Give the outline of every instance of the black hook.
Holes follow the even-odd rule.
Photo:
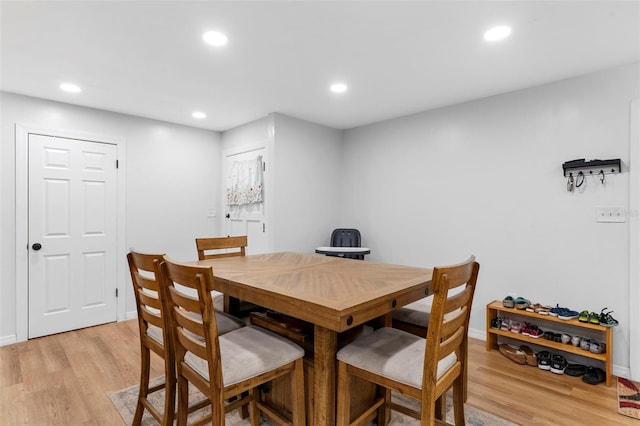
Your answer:
[[[601,168],[601,171],[599,172],[601,183],[604,184],[605,176],[604,172]]]

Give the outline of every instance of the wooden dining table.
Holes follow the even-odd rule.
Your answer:
[[[382,318],[382,324],[390,326],[392,310],[422,298],[429,294],[432,273],[432,269],[371,262],[301,253],[283,252],[197,261],[197,265],[212,265],[215,289],[223,293],[314,324],[314,382],[313,386],[314,408],[313,424],[317,426],[335,426],[336,398],[336,379],[335,358],[337,349],[338,333],[342,333],[376,318]]]

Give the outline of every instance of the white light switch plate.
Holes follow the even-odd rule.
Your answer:
[[[596,207],[596,222],[607,223],[622,223],[626,222],[626,212],[624,207]]]

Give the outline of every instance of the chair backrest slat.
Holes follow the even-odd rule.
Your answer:
[[[245,256],[245,249],[248,244],[247,235],[243,236],[235,236],[212,238],[196,238],[196,244],[199,260],[238,256]],[[230,249],[236,249],[236,250],[229,252]],[[212,250],[217,252],[210,253]],[[220,250],[226,250],[223,252]]]

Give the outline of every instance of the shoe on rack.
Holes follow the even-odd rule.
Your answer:
[[[589,315],[589,323],[594,324],[599,324],[600,322],[600,315],[594,312],[591,312]]]
[[[567,310],[568,309],[564,307],[560,307],[559,304],[556,304],[556,307],[551,308],[549,311],[549,315],[557,317],[559,313],[565,310]]]
[[[491,328],[496,329],[500,329],[502,324],[502,319],[501,317],[497,317],[491,320]]]
[[[526,363],[526,357],[525,353],[518,349],[512,347],[506,344],[499,344],[499,350],[501,354],[518,364],[525,365]]]
[[[580,342],[580,345],[581,349],[589,351],[590,349],[590,347],[591,339],[584,337],[583,337]]]
[[[530,301],[522,297],[519,297],[514,300],[516,309],[523,310],[527,308],[530,304]]]
[[[578,318],[580,314],[576,311],[566,308],[559,312],[558,313],[558,318],[564,320],[569,320],[573,319]]]
[[[597,354],[603,353],[606,351],[606,347],[605,343],[592,340],[589,347],[590,352]]]
[[[589,321],[589,312],[588,310],[584,310],[580,312],[578,319],[579,322],[588,323]]]
[[[550,352],[546,351],[541,351],[536,354],[537,358],[538,368],[542,369],[543,370],[550,370],[551,366],[551,356]]]
[[[610,327],[617,326],[619,323],[616,319],[611,316],[612,311],[605,313],[603,312],[608,308],[604,308],[601,312],[599,320],[600,325],[607,327]]]
[[[503,300],[503,306],[507,308],[512,308],[516,305],[512,296],[506,296]]]
[[[564,372],[568,364],[565,358],[561,355],[553,355],[551,361],[550,371],[556,374],[564,374]]]
[[[525,345],[521,345],[523,346],[520,346],[519,350],[525,354],[525,360],[526,364],[530,366],[534,366],[534,367],[538,365],[536,354],[531,350],[531,348]]]
[[[539,338],[543,336],[543,330],[542,330],[536,325],[534,324],[530,326],[529,336],[533,338]]]
[[[579,377],[585,374],[587,369],[588,368],[584,365],[580,364],[568,364],[564,372],[567,375],[574,377]]]

